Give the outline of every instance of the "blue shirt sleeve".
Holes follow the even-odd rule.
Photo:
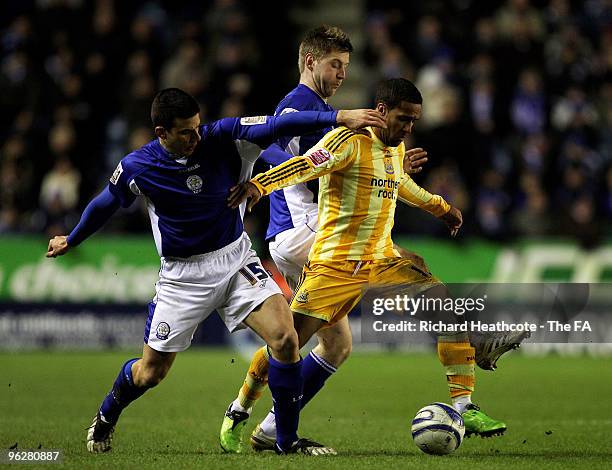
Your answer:
[[[284,151],[282,147],[278,143],[274,143],[267,148],[261,153],[259,158],[266,163],[272,166],[276,166],[282,164],[294,156]]]
[[[79,222],[67,238],[68,245],[72,247],[79,245],[83,241],[102,227],[120,207],[121,203],[120,199],[112,193],[107,185],[104,190],[100,193],[88,204],[83,213]]]
[[[228,137],[234,140],[246,140],[265,148],[282,136],[297,136],[328,127],[336,124],[337,111],[301,111],[272,116],[265,116],[234,118],[228,118],[217,121],[213,127],[213,133],[217,133],[221,137]]]

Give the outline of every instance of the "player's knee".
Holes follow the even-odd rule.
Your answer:
[[[273,337],[268,345],[276,357],[282,360],[291,360],[299,354],[298,340],[298,336],[294,329],[288,329],[279,333]]]

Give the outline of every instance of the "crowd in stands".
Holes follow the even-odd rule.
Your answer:
[[[456,204],[466,214],[465,234],[500,240],[553,235],[573,238],[592,247],[612,234],[612,6],[608,0],[511,0],[490,2],[485,0],[411,1],[367,1],[362,56],[367,68],[366,77],[349,76],[373,90],[378,79],[402,76],[413,79],[424,95],[424,114],[409,145],[426,147],[431,158],[418,182]],[[296,53],[300,35],[282,2],[273,17],[259,4],[242,0],[178,1],[60,0],[23,0],[5,4],[0,14],[0,233],[66,233],[76,222],[87,201],[100,190],[122,156],[153,138],[148,109],[157,89],[173,86],[183,88],[200,100],[203,122],[221,117],[272,113],[277,102],[297,81]],[[443,226],[409,208],[398,211],[396,233],[444,235]],[[108,230],[135,232],[148,230],[147,216],[136,203],[125,217],[114,218]],[[253,230],[265,231],[265,221],[254,222]]]
[[[612,3],[605,0],[507,0],[503,1],[469,0],[411,2],[393,1],[368,2],[367,35],[367,60],[372,69],[372,87],[376,79],[397,76],[412,77],[424,96],[424,112],[412,143],[427,148],[432,158],[419,182],[432,190],[446,196],[463,210],[467,217],[465,231],[496,240],[510,240],[520,237],[565,236],[579,240],[584,246],[594,246],[611,234],[612,196]],[[427,219],[407,216],[396,219],[401,229],[426,229],[437,234],[441,229]]]

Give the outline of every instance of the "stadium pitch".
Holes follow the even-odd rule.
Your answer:
[[[340,455],[333,457],[279,456],[251,451],[241,455],[223,455],[218,442],[218,432],[226,405],[234,397],[246,369],[246,362],[232,350],[193,350],[179,355],[170,375],[162,384],[126,409],[118,424],[111,453],[91,455],[85,449],[85,432],[119,365],[131,355],[124,352],[48,352],[0,354],[0,449],[56,449],[62,451],[63,462],[54,468],[228,468],[286,468],[299,465],[300,469],[345,468],[468,468],[472,469],[513,468],[609,468],[612,461],[610,399],[612,391],[612,377],[609,360],[584,357],[533,357],[511,354],[501,360],[499,370],[494,373],[478,372],[475,399],[490,414],[506,421],[509,429],[504,436],[490,439],[467,438],[455,453],[442,457],[426,455],[417,449],[410,436],[410,422],[418,409],[430,402],[449,401],[441,367],[434,354],[354,354],[303,412],[300,425],[301,436],[313,438],[336,448]],[[270,407],[269,394],[259,402],[247,428],[249,433]]]

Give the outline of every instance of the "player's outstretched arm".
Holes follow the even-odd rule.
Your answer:
[[[287,113],[276,116],[268,116],[233,118],[228,118],[217,121],[214,132],[234,140],[245,140],[254,143],[263,148],[268,146],[280,137],[302,135],[314,131],[337,125],[355,129],[371,126],[376,127],[386,127],[385,121],[381,113],[372,109],[359,109],[355,110],[325,111],[304,111]]]
[[[85,209],[78,224],[68,236],[57,236],[50,240],[46,257],[50,257],[54,258],[64,254],[72,247],[76,246],[102,227],[118,209],[121,204],[119,198],[111,192],[108,186],[90,202]]]

